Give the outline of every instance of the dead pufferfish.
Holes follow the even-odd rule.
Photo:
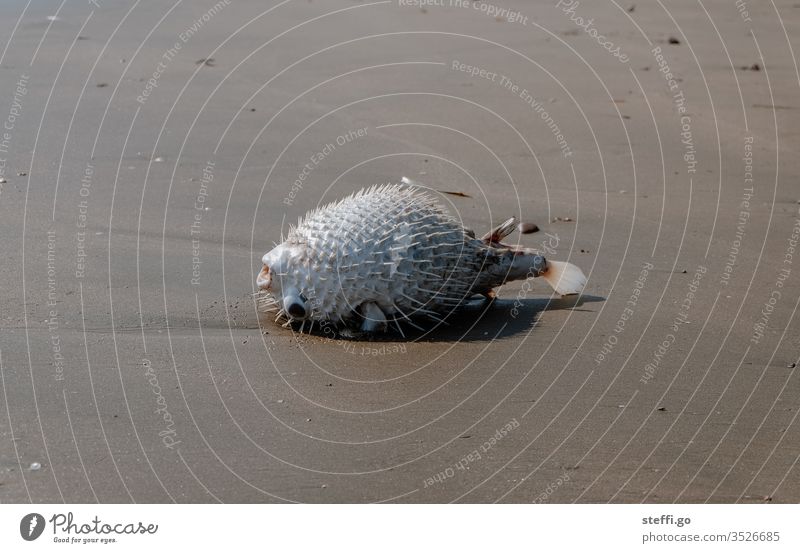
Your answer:
[[[287,239],[262,257],[263,266],[256,280],[259,307],[265,311],[277,311],[276,322],[301,323],[299,330],[312,329],[314,324],[345,331],[345,335],[354,336],[388,330],[391,325],[403,334],[400,322],[421,329],[420,321],[438,321],[475,295],[494,298],[494,289],[509,281],[541,276],[559,295],[579,294],[587,282],[583,272],[573,264],[548,260],[532,249],[501,243],[518,225],[513,217],[478,240],[470,229],[466,229],[433,198],[405,177],[402,184],[374,186],[307,213],[289,230]]]

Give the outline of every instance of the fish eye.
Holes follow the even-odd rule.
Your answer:
[[[306,309],[302,304],[297,302],[293,302],[287,307],[287,312],[292,318],[296,318],[300,319],[306,317]]]
[[[304,319],[307,317],[308,313],[305,302],[306,302],[305,297],[295,288],[289,288],[284,295],[283,300],[283,307],[286,313],[293,319]]]

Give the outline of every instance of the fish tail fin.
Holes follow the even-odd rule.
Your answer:
[[[510,266],[501,262],[500,266],[504,273],[500,283],[494,285],[499,285],[506,282],[536,277],[542,277],[559,295],[569,295],[581,293],[588,280],[581,269],[572,263],[547,260],[534,250],[526,248],[518,248],[509,252],[507,259],[510,259]]]
[[[540,276],[552,287],[554,291],[561,295],[580,294],[588,281],[582,270],[575,265],[567,262],[551,261],[547,260],[547,269]]]

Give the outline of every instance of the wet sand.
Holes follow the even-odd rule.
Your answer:
[[[797,502],[800,498],[800,385],[797,308],[800,296],[798,114],[798,72],[794,60],[800,11],[791,1],[771,6],[722,2],[703,8],[693,2],[590,3],[522,2],[407,5],[403,2],[293,1],[266,7],[259,2],[183,3],[171,10],[100,0],[96,4],[1,5],[0,118],[6,124],[1,149],[0,228],[4,237],[0,295],[0,502]],[[493,305],[476,302],[427,334],[359,342],[298,335],[257,314],[252,298],[260,257],[304,211],[370,184],[396,181],[404,174],[442,192],[441,201],[479,234],[513,214],[539,225],[540,232],[519,239],[581,266],[590,279],[583,298],[556,298],[538,281],[505,285]]]

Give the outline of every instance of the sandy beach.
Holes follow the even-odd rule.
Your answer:
[[[800,325],[796,311],[800,302],[800,76],[796,62],[800,4],[786,1],[485,2],[308,0],[151,3],[101,0],[63,4],[10,2],[0,4],[0,228],[3,238],[0,303],[0,503],[257,502],[755,503],[800,501]],[[581,267],[589,279],[583,296],[558,298],[539,280],[508,283],[493,304],[472,301],[445,325],[404,338],[394,333],[365,342],[296,333],[259,314],[252,298],[261,257],[304,212],[372,184],[398,182],[403,175],[426,184],[447,208],[479,236],[512,215],[537,224],[541,231],[513,239]]]

